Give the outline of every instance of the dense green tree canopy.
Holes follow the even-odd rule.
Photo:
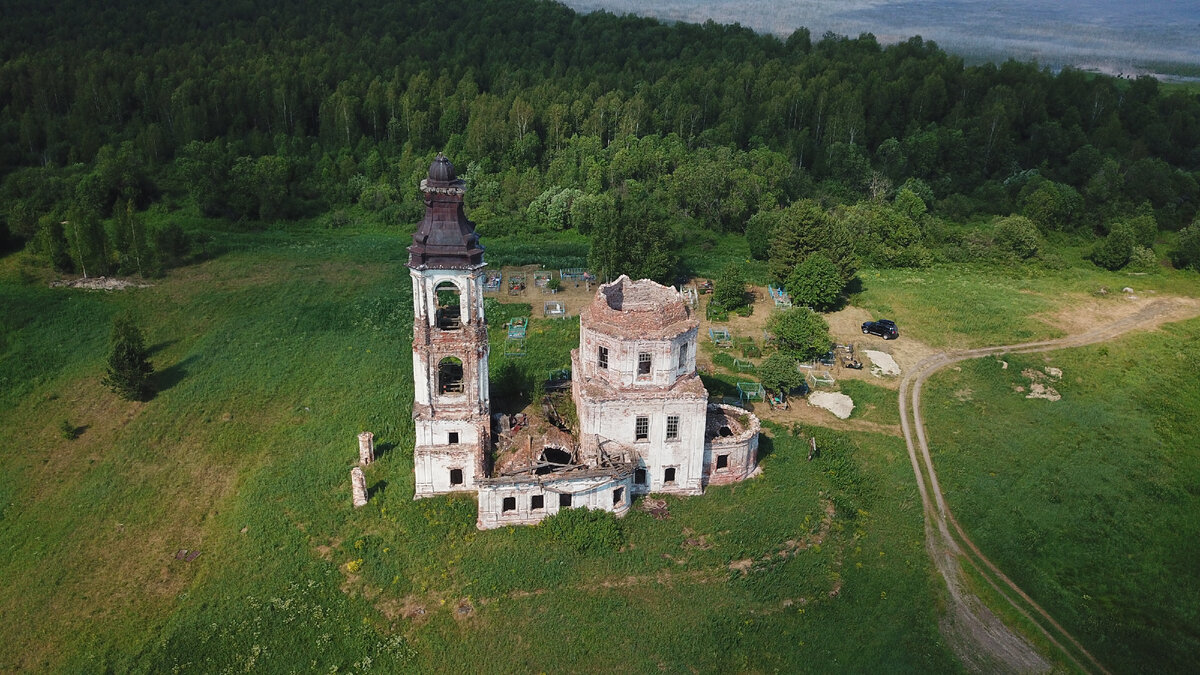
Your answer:
[[[805,258],[793,271],[786,282],[786,289],[791,297],[793,304],[809,307],[816,310],[825,311],[832,308],[838,303],[845,283],[836,265],[820,252],[814,252]]]
[[[103,383],[122,398],[131,401],[140,401],[147,400],[153,392],[152,378],[154,370],[148,359],[148,353],[141,330],[127,314],[114,319],[111,338],[111,349]]]
[[[739,265],[731,262],[716,279],[713,285],[712,301],[727,310],[737,309],[748,304],[745,277]]]
[[[132,202],[138,211],[157,201],[235,220],[288,220],[359,207],[384,223],[410,223],[421,216],[415,184],[435,151],[446,151],[470,179],[478,222],[511,231],[569,228],[589,232],[597,218],[630,214],[596,199],[619,201],[631,180],[656,204],[647,228],[690,229],[747,232],[754,257],[768,257],[777,219],[785,224],[816,218],[805,198],[817,199],[822,211],[864,200],[890,204],[901,219],[886,226],[867,257],[875,264],[921,265],[929,259],[929,218],[1024,212],[1042,228],[1103,232],[1147,201],[1159,227],[1175,230],[1192,220],[1200,200],[1200,96],[1143,78],[1130,82],[1066,69],[1058,74],[1024,63],[968,65],[918,37],[883,47],[871,36],[780,39],[731,25],[672,23],[600,12],[584,15],[543,0],[469,0],[459,3],[304,0],[248,6],[227,2],[64,2],[13,4],[0,18],[0,163],[0,215],[13,242],[38,241],[39,218],[79,211],[104,222]],[[852,241],[817,246],[792,230],[802,248],[790,257],[777,255],[771,273],[782,282],[803,257],[819,248],[852,277]],[[111,241],[98,256],[124,271],[131,257]]]
[[[826,353],[832,344],[827,323],[820,315],[805,307],[795,307],[773,313],[768,322],[768,330],[775,336],[781,352],[795,359],[811,359]]]
[[[798,371],[796,359],[789,355],[782,352],[775,352],[765,359],[757,369],[757,373],[762,384],[769,391],[786,393],[800,387],[804,382],[804,376]]]

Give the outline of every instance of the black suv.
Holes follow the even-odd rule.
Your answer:
[[[886,319],[882,319],[877,321],[870,321],[862,324],[862,332],[865,334],[871,334],[879,336],[885,339],[894,339],[898,338],[898,331],[894,322]]]

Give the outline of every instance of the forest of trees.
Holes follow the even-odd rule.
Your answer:
[[[917,37],[885,48],[872,35],[813,37],[802,28],[783,40],[736,26],[676,24],[600,13],[584,15],[543,0],[245,2],[236,0],[92,3],[66,0],[52,3],[10,2],[0,23],[0,211],[9,249],[27,245],[62,272],[144,273],[170,265],[186,244],[177,228],[141,226],[141,212],[153,204],[249,223],[324,217],[333,226],[357,216],[400,226],[421,217],[415,186],[435,151],[445,151],[469,182],[471,215],[488,234],[576,230],[594,241],[591,265],[661,278],[674,274],[676,242],[694,233],[745,232],[755,257],[769,258],[780,283],[810,254],[818,251],[848,279],[856,259],[875,265],[920,266],[940,259],[1031,258],[1045,236],[1097,239],[1095,262],[1111,268],[1156,262],[1152,247],[1162,234],[1192,224],[1200,204],[1200,94],[1164,88],[1149,76],[1129,81],[1012,61],[972,66]],[[1179,263],[1192,263],[1199,226],[1182,232]],[[828,229],[814,240],[804,223]],[[988,223],[977,231],[946,224]],[[610,250],[638,253],[610,261]]]

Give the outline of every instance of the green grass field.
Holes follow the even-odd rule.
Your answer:
[[[1200,589],[1200,452],[1196,441],[1200,438],[1200,386],[1195,378],[1200,360],[1200,321],[1192,320],[1154,333],[1129,336],[1112,343],[1039,355],[1009,356],[1007,370],[993,357],[962,363],[961,373],[950,370],[936,374],[925,388],[924,411],[941,483],[952,508],[981,549],[1114,672],[1186,672],[1194,669],[1200,648],[1200,620],[1196,602]],[[1028,399],[1014,387],[1030,387],[1023,370],[1043,371],[1047,366],[1063,369],[1062,381],[1050,384],[1063,396],[1059,401]]]
[[[876,317],[891,318],[897,322],[903,334],[938,348],[1002,345],[1060,337],[1065,333],[1052,322],[1053,315],[1104,287],[1117,297],[1122,287],[1133,286],[1138,293],[1166,293],[1194,295],[1196,290],[1195,274],[1158,274],[1139,276],[1108,272],[1081,261],[1078,266],[1055,270],[1032,267],[938,265],[922,269],[866,269],[859,272],[860,288],[851,294],[851,303],[866,309]]]
[[[898,438],[817,432],[823,457],[806,463],[807,443],[778,428],[764,444],[763,476],[743,485],[710,490],[704,498],[670,499],[671,519],[659,521],[639,511],[621,521],[622,549],[583,555],[555,544],[537,527],[478,532],[471,498],[412,499],[411,304],[403,235],[373,230],[240,233],[210,260],[175,271],[149,288],[107,293],[54,289],[32,282],[18,255],[1,260],[0,428],[0,607],[0,670],[154,672],[437,670],[855,670],[946,671],[958,668],[937,634],[938,582],[923,551],[920,509]],[[144,328],[158,372],[159,395],[147,403],[122,402],[100,385],[111,317],[128,309]],[[494,310],[492,381],[528,383],[565,363],[578,331],[576,321],[533,321],[524,357],[504,357]],[[373,501],[358,512],[350,508],[348,473],[362,429],[376,432],[380,459],[366,471]],[[82,431],[74,441],[62,437],[63,419]],[[174,559],[178,549],[202,551],[193,562]]]
[[[212,223],[186,224],[202,240],[207,260],[172,272],[150,288],[105,293],[47,288],[45,274],[14,254],[0,264],[0,579],[0,670],[154,672],[438,670],[955,671],[960,668],[937,632],[941,585],[924,551],[921,510],[902,440],[889,435],[771,427],[763,445],[763,476],[737,486],[711,489],[703,498],[669,499],[671,519],[659,521],[637,509],[621,522],[621,549],[583,555],[554,542],[541,527],[477,532],[472,498],[412,500],[411,307],[404,232],[367,228],[211,232]],[[957,506],[970,528],[1042,542],[1039,569],[1019,582],[1065,596],[1045,602],[1077,628],[1116,643],[1130,636],[1158,646],[1164,621],[1188,621],[1185,589],[1163,582],[1163,572],[1194,556],[1194,543],[1163,548],[1191,524],[1176,515],[1195,500],[1196,466],[1176,453],[1198,431],[1185,411],[1197,396],[1175,397],[1197,360],[1194,323],[1185,339],[1148,362],[1134,346],[1104,353],[1131,401],[1117,422],[1096,425],[1107,443],[1134,448],[1153,439],[1170,464],[1153,455],[1091,480],[1117,491],[1078,513],[1058,507],[1098,550],[1121,538],[1136,545],[1112,548],[1104,562],[1129,573],[1103,587],[1077,588],[1092,559],[1063,554],[1031,523],[1015,534]],[[907,323],[909,333],[934,344],[987,343],[1054,333],[1027,313],[1054,312],[1097,283],[1120,284],[1102,273],[1035,275],[947,268],[866,273],[858,301]],[[516,409],[537,381],[567,363],[578,338],[578,320],[532,320],[523,356],[505,355],[503,322],[531,308],[489,302],[492,386],[496,405]],[[147,403],[123,403],[100,384],[112,316],[130,310],[152,346],[160,393]],[[372,502],[358,512],[350,508],[348,470],[357,457],[356,433],[375,431],[379,460],[366,471]],[[896,425],[895,393],[872,384],[845,381],[863,420]],[[967,462],[957,470],[956,506],[997,468]],[[1074,468],[1053,474],[1068,506],[1095,485],[1074,486]],[[1111,614],[1089,613],[1079,590],[1118,609],[1120,630],[1104,631]],[[513,240],[496,244],[497,255],[537,260],[530,243]],[[1024,515],[1030,508],[1003,483],[991,496]],[[974,397],[985,413],[1005,400],[1005,383]],[[555,243],[545,255],[578,260],[578,241]],[[715,374],[705,380],[710,388],[732,387],[738,376]],[[998,433],[1006,452],[1022,452],[1017,435]],[[691,263],[706,272],[741,253]],[[807,436],[815,432],[822,455],[808,463]],[[1011,309],[980,333],[978,316]],[[1148,594],[1142,604],[1121,604],[1128,588]],[[1191,643],[1183,640],[1161,663],[1171,666]],[[174,559],[179,548],[202,552],[192,563]],[[1134,512],[1120,500],[1128,494],[1149,504]],[[1173,276],[1152,281],[1164,291],[1184,282]],[[1112,515],[1121,516],[1096,532],[1083,526]],[[1070,422],[1073,392],[1056,409]],[[1113,374],[1086,389],[1105,395]],[[81,432],[74,441],[62,437],[63,421]],[[1161,404],[1171,416],[1143,416]]]

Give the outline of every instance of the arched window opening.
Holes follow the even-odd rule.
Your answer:
[[[460,291],[454,283],[449,281],[444,281],[435,286],[435,292],[437,301],[436,320],[438,328],[444,330],[458,330],[461,326]]]
[[[554,464],[564,465],[571,464],[572,460],[572,454],[563,448],[552,446],[545,446],[542,455],[542,461]]]
[[[571,464],[572,462],[572,454],[568,451],[562,448],[554,446],[545,446],[539,458],[539,464],[534,471],[535,475],[544,475],[553,472]]]
[[[438,371],[438,376],[439,392],[442,394],[459,394],[464,391],[463,374],[463,366],[462,361],[454,357],[446,357],[439,362]]]

